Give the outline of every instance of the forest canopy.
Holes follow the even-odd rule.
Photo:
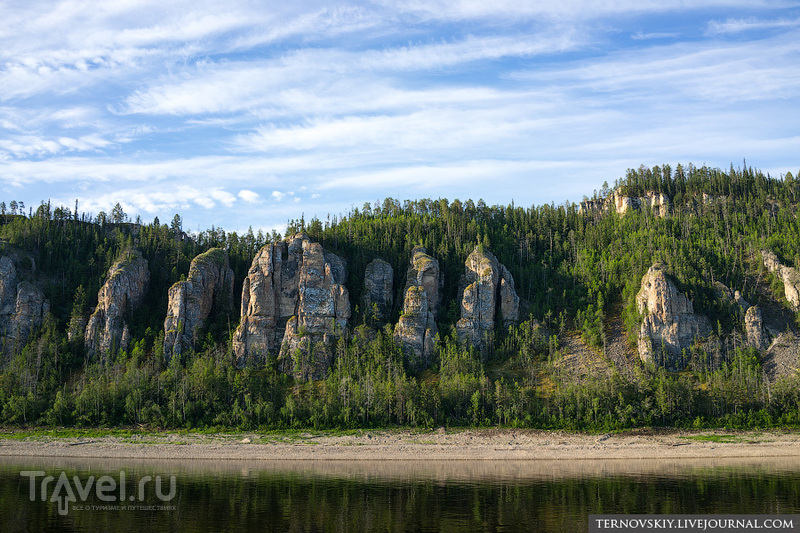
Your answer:
[[[385,200],[324,219],[288,220],[285,236],[302,232],[345,260],[352,312],[347,331],[336,343],[332,368],[322,380],[301,380],[280,371],[272,358],[244,368],[236,367],[231,340],[238,323],[243,281],[261,246],[282,240],[281,234],[249,231],[242,235],[215,227],[199,233],[184,233],[179,213],[169,223],[131,221],[120,205],[94,216],[45,202],[34,208],[16,200],[0,203],[0,248],[15,263],[19,278],[40,288],[50,305],[43,321],[23,344],[4,337],[0,385],[0,423],[11,425],[277,428],[468,425],[507,425],[542,428],[611,429],[648,425],[765,427],[800,423],[800,384],[794,375],[775,380],[766,375],[764,352],[744,345],[744,314],[719,294],[719,284],[740,291],[747,300],[776,310],[788,331],[796,333],[799,317],[785,300],[781,283],[763,268],[761,250],[773,251],[783,264],[800,269],[800,224],[798,217],[800,184],[790,172],[778,179],[748,167],[721,169],[689,165],[632,168],[611,187],[607,183],[583,202],[524,207],[454,199]],[[710,340],[687,351],[685,369],[679,373],[635,360],[633,375],[616,368],[606,352],[612,336],[619,332],[632,355],[642,317],[634,304],[643,276],[654,263],[661,263],[679,289],[714,326]],[[225,249],[234,277],[234,305],[212,316],[192,350],[166,361],[164,354],[164,321],[170,287],[187,277],[192,258],[213,248]],[[465,258],[478,246],[491,252],[513,275],[522,310],[519,322],[507,329],[498,325],[489,350],[481,352],[459,341],[455,333]],[[110,267],[127,251],[136,249],[149,264],[150,280],[141,306],[125,317],[131,331],[128,349],[88,358],[80,326],[92,312]],[[401,314],[405,275],[413,249],[421,246],[438,261],[444,278],[435,358],[430,369],[413,369],[391,333]],[[378,257],[394,267],[394,307],[388,320],[380,323],[361,306],[365,266]],[[614,196],[642,197],[656,192],[669,198],[669,210],[660,217],[648,206],[620,215],[608,201]],[[603,361],[604,372],[572,372],[566,364],[579,344],[585,356]]]

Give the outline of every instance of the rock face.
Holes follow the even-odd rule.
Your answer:
[[[668,368],[681,368],[681,359],[682,351],[690,347],[696,339],[709,335],[711,328],[707,317],[693,313],[693,305],[685,295],[679,292],[674,284],[667,277],[661,264],[654,264],[643,277],[640,291],[636,298],[637,306],[640,313],[645,315],[639,334],[638,347],[640,357],[646,361],[658,356]]]
[[[769,344],[768,340],[768,336],[765,331],[763,324],[762,313],[758,306],[754,306],[747,309],[745,316],[745,328],[747,337],[747,341],[749,345],[761,351],[766,350]]]
[[[733,291],[730,288],[718,281],[714,284],[718,295],[721,299],[732,305],[738,305],[742,312],[746,312],[750,308],[750,304],[746,301],[738,290]]]
[[[231,307],[233,300],[233,272],[229,265],[227,251],[218,248],[214,248],[194,258],[190,266],[188,279],[174,284],[169,290],[167,314],[164,324],[165,337],[164,342],[164,355],[167,360],[194,346],[198,336],[213,309],[226,310]]]
[[[787,300],[795,311],[800,309],[800,273],[795,268],[782,265],[775,254],[764,249],[761,253],[765,267],[772,273],[775,273],[784,284],[785,296]]]
[[[49,311],[49,302],[39,288],[26,281],[19,282],[16,269],[12,260],[3,256],[0,260],[0,329],[6,349],[20,349],[26,344],[32,333],[42,325],[45,316]]]
[[[279,366],[282,371],[307,379],[316,379],[324,376],[332,361],[331,341],[341,335],[350,316],[349,294],[344,285],[346,270],[344,262],[336,255],[325,251],[320,244],[310,242],[307,236],[301,234],[281,242],[264,246],[255,257],[243,286],[241,324],[234,334],[233,345],[238,364],[242,366],[277,355]]]
[[[394,332],[395,341],[403,347],[412,367],[416,369],[426,368],[432,361],[435,345],[435,338],[438,332],[435,320],[440,305],[443,280],[437,260],[426,254],[424,247],[413,250],[409,268],[407,272],[402,313]]]
[[[726,197],[722,196],[714,196],[707,193],[703,192],[701,197],[701,201],[703,205],[713,205],[720,202],[724,201]]]
[[[465,273],[461,282],[460,295],[460,319],[456,325],[457,334],[462,341],[469,343],[483,350],[487,343],[487,336],[494,331],[495,317],[499,316],[505,327],[517,320],[519,315],[519,298],[515,291],[513,278],[510,273],[490,252],[483,251],[477,246],[465,261]]]
[[[386,322],[389,318],[391,314],[393,302],[393,270],[390,264],[381,259],[375,259],[368,264],[365,271],[364,279],[363,308],[365,313],[372,314],[375,320]]]
[[[618,189],[605,199],[593,200],[588,200],[580,203],[579,213],[594,213],[607,210],[612,209],[619,215],[624,215],[633,210],[640,210],[645,206],[650,208],[653,214],[660,217],[664,217],[669,214],[670,204],[670,200],[665,194],[658,192],[650,191],[639,197],[625,195]]]
[[[500,299],[500,314],[504,327],[508,327],[519,320],[519,313],[520,299],[515,289],[515,285],[513,277],[504,265],[500,264],[500,285],[499,289]]]
[[[0,313],[4,316],[9,316],[13,313],[15,306],[18,281],[16,269],[13,262],[10,258],[4,256],[0,258]]]
[[[650,208],[655,216],[665,217],[669,212],[670,202],[668,197],[664,193],[650,191],[641,197],[631,197],[623,195],[618,191],[613,194],[611,198],[616,212],[621,215],[625,214],[630,210],[638,210],[646,206]]]
[[[87,324],[84,340],[88,357],[98,355],[105,357],[117,348],[127,349],[130,334],[124,316],[135,309],[142,303],[149,281],[148,262],[142,257],[140,252],[128,250],[109,269],[106,281],[98,293],[98,303]]]

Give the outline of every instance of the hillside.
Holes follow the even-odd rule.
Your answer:
[[[0,343],[0,422],[5,424],[278,427],[430,426],[448,424],[610,429],[644,425],[731,425],[752,427],[794,425],[800,422],[797,367],[800,350],[800,224],[797,216],[800,185],[790,173],[778,179],[747,167],[727,170],[665,165],[635,170],[576,205],[504,206],[445,199],[367,204],[341,218],[290,221],[285,235],[237,234],[216,227],[199,234],[183,233],[179,214],[169,224],[130,222],[121,207],[94,217],[44,202],[27,216],[0,206]]]

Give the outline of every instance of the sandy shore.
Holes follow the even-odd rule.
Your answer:
[[[21,439],[7,434],[0,441],[0,457],[17,458],[89,458],[169,460],[308,461],[431,461],[478,460],[532,461],[695,459],[756,458],[800,458],[800,433],[789,431],[740,432],[718,430],[698,432],[639,430],[616,434],[590,435],[577,433],[503,429],[440,430],[431,432],[418,432],[406,430],[365,430],[346,435],[311,431],[294,435],[248,433],[236,434],[150,433],[103,437],[69,437],[38,436]]]

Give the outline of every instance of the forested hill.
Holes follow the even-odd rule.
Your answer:
[[[170,223],[130,221],[120,206],[92,218],[71,208],[44,203],[26,213],[20,202],[0,203],[0,329],[3,361],[0,376],[0,421],[6,424],[270,427],[343,427],[403,424],[422,426],[503,424],[535,427],[614,428],[657,424],[767,426],[799,423],[800,391],[797,380],[800,291],[799,184],[790,173],[777,179],[750,169],[665,166],[635,169],[576,204],[523,207],[444,199],[366,204],[342,217],[289,221],[285,235],[238,234],[215,227],[199,234],[183,233],[179,214]]]

